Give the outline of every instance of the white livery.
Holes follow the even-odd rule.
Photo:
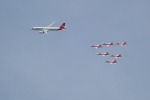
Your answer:
[[[54,31],[67,29],[66,28],[65,23],[64,23],[59,27],[50,27],[56,22],[53,22],[53,23],[46,27],[32,27],[31,30],[39,30],[39,33],[44,34],[42,33],[46,33],[47,35],[48,31]]]

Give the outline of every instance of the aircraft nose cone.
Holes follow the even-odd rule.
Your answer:
[[[31,30],[33,29],[32,27]]]

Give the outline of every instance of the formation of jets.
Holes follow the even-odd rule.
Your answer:
[[[100,45],[110,46],[117,45],[124,46],[122,45],[127,45],[127,43],[125,42],[120,43],[116,43],[110,42],[112,43],[101,43],[103,44],[97,45],[92,45],[89,47],[93,47],[97,49],[98,48],[102,48],[102,46]],[[122,57],[121,54],[113,55],[109,55],[109,53],[107,52],[105,53],[95,53],[98,55],[104,56],[108,56],[116,58],[121,58]],[[103,61],[111,64],[116,64],[118,62],[115,60],[111,60],[113,61]]]
[[[48,31],[55,31],[62,30],[66,29],[65,23],[64,23],[59,27],[50,27],[56,22],[53,22],[53,23],[49,25],[46,27],[32,27],[31,30],[39,30],[39,33],[43,34],[44,33],[48,34]],[[116,43],[110,42],[112,43],[103,43],[99,45],[92,45],[89,47],[93,47],[97,49],[100,48],[102,48],[102,45],[109,46],[118,45],[123,46],[128,44],[125,42],[120,43]],[[121,58],[122,57],[121,54],[113,55],[109,55],[109,53],[107,52],[105,53],[97,53],[97,55],[108,56],[116,58]],[[111,64],[115,64],[118,62],[115,60],[111,60],[113,61],[103,61]]]
[[[97,55],[108,56],[116,58],[121,58],[122,57],[121,54],[113,55],[109,55],[108,51],[107,53],[96,53]]]
[[[103,43],[99,45],[92,45],[89,47],[93,47],[97,49],[100,48],[102,48],[102,45],[109,46],[117,45],[124,46],[122,45],[127,45],[127,43],[125,42],[120,43],[116,43],[110,42],[112,43]]]
[[[65,23],[64,23],[59,27],[50,27],[56,22],[53,22],[53,23],[49,25],[46,27],[32,27],[31,30],[39,30],[39,33],[43,34],[44,33],[48,34],[48,31],[55,31],[62,30],[66,29]]]

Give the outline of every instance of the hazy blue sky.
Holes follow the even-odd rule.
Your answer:
[[[150,100],[150,68],[149,64],[150,60],[150,4],[150,0],[1,0],[0,7],[0,28],[1,26],[0,42],[0,100]],[[56,20],[56,23],[52,26],[59,26],[64,22],[66,23],[67,29],[62,31],[50,31],[48,35],[44,34],[41,34],[37,31],[29,30],[34,26],[47,26]],[[95,55],[95,53],[102,53],[107,51],[111,54],[122,54],[122,58],[116,59],[118,63],[113,65],[102,62],[108,60],[114,60],[114,58]],[[88,46],[94,44],[94,45],[111,42],[125,42],[126,41],[128,46],[116,46],[108,47],[104,46],[102,49],[95,49]]]

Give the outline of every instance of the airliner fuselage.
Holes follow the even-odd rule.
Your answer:
[[[39,30],[40,33],[46,33],[46,35],[48,31],[54,31],[66,29],[65,23],[64,23],[59,27],[50,27],[53,23],[54,25],[54,21],[52,24],[46,27],[32,27],[31,30]]]

